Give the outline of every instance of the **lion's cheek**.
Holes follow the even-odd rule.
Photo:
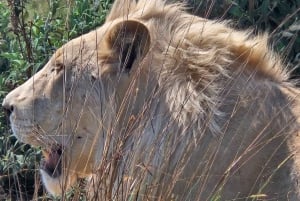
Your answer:
[[[47,174],[48,173],[41,169],[40,170],[41,174],[43,183],[46,188],[47,192],[48,192],[53,195],[58,196],[62,194],[62,191],[66,191],[67,190],[72,186],[73,186],[77,179],[77,176],[74,174],[69,174],[67,177],[67,181],[65,181],[65,176],[61,175],[58,177],[54,178]]]

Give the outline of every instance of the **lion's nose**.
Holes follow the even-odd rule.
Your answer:
[[[13,111],[14,110],[14,106],[7,101],[7,99],[4,99],[3,104],[2,102],[2,106],[5,112],[9,117],[10,115]]]

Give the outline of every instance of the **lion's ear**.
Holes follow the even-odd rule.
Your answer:
[[[129,72],[137,59],[141,60],[147,53],[149,49],[150,43],[150,35],[148,29],[145,25],[137,21],[129,20],[127,21],[123,21],[113,26],[109,33],[108,38],[108,43],[114,54],[118,56],[120,69]]]

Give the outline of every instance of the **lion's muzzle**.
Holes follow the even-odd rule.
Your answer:
[[[14,109],[13,105],[10,105],[6,100],[5,98],[2,104],[2,106],[5,112],[8,117],[10,116]]]

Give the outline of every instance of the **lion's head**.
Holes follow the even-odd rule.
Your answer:
[[[165,199],[178,196],[194,199],[196,194],[203,198],[213,197],[213,192],[226,191],[222,195],[227,198],[234,198],[239,194],[243,196],[259,193],[261,179],[271,175],[270,169],[279,166],[291,150],[281,143],[288,138],[283,134],[294,132],[294,122],[298,121],[295,112],[291,110],[291,105],[296,108],[295,98],[298,92],[283,90],[287,76],[278,57],[268,49],[266,35],[253,37],[247,32],[234,30],[225,23],[212,21],[190,15],[184,12],[181,6],[176,4],[167,5],[163,0],[151,1],[142,0],[138,1],[116,1],[104,25],[93,31],[72,40],[57,50],[47,64],[37,73],[25,83],[8,94],[3,102],[3,106],[9,111],[12,129],[17,138],[22,142],[41,147],[45,158],[40,167],[44,183],[51,194],[61,194],[62,190],[72,186],[78,178],[85,178],[96,174],[101,175],[98,182],[110,183],[111,193],[121,191],[117,184],[124,182],[123,189],[140,196],[138,192],[146,193],[152,191],[155,196]],[[295,190],[292,179],[288,179],[287,189],[280,186],[267,188],[272,195],[276,189],[284,189],[283,193]],[[289,174],[294,170],[290,164],[282,174]],[[251,164],[247,170],[241,169],[247,161]],[[270,162],[271,157],[277,157],[282,161]],[[165,198],[161,190],[167,185]],[[280,153],[274,147],[282,146]],[[267,169],[260,172],[262,165]],[[199,188],[193,189],[193,185],[199,185]],[[284,130],[281,125],[288,125]],[[286,106],[285,112],[280,109]],[[265,150],[258,154],[257,150]],[[282,180],[281,174],[277,177]]]
[[[97,166],[103,150],[107,132],[111,132],[117,119],[122,117],[122,125],[127,126],[123,119],[128,115],[119,111],[119,107],[130,108],[139,104],[121,106],[133,100],[133,97],[124,98],[129,93],[133,96],[144,92],[143,87],[140,92],[138,86],[147,85],[143,82],[148,78],[143,76],[145,69],[141,65],[144,61],[144,57],[149,48],[149,34],[147,28],[140,22],[133,20],[117,20],[103,26],[98,30],[85,35],[71,41],[59,49],[52,57],[46,66],[25,83],[6,96],[4,104],[11,113],[10,117],[12,129],[14,133],[21,142],[43,147],[45,159],[41,169],[45,183],[51,193],[59,194],[61,186],[73,183],[76,177],[84,177],[92,172]],[[66,184],[61,178],[66,170],[68,175]],[[138,70],[139,78],[135,78]],[[129,92],[130,87],[134,89]]]

